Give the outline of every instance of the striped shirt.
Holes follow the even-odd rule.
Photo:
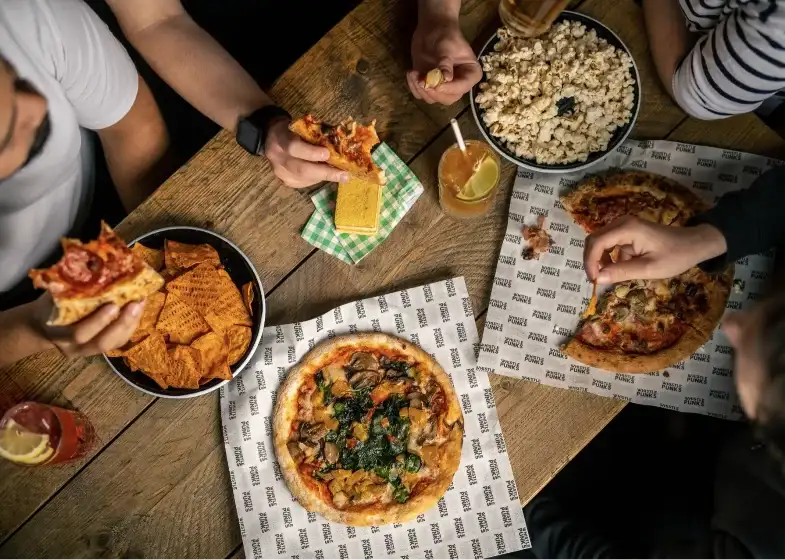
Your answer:
[[[693,50],[685,57],[674,75],[672,82],[675,100],[688,115],[703,119],[717,119],[755,110],[763,101],[785,87],[785,0],[679,0],[690,30],[703,33]]]

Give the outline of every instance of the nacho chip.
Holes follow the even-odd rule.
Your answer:
[[[179,388],[198,389],[202,370],[201,359],[199,351],[188,346],[181,345],[177,345],[168,351],[169,361],[169,370],[166,380],[170,386]]]
[[[129,340],[126,344],[118,348],[110,350],[105,353],[107,357],[114,358],[123,357],[127,351],[131,349],[134,345],[132,340]]]
[[[208,244],[193,245],[170,240],[165,240],[165,260],[166,268],[177,270],[187,269],[202,263],[212,264],[215,267],[221,266],[220,257],[215,248]]]
[[[161,292],[156,292],[146,298],[144,309],[139,323],[137,328],[131,336],[130,341],[135,342],[140,341],[152,331],[154,330],[164,304],[167,295]]]
[[[207,376],[203,377],[203,379],[208,380],[215,379],[230,380],[233,378],[231,370],[225,358],[216,365]]]
[[[224,269],[216,270],[218,276],[221,295],[218,300],[213,303],[206,315],[211,315],[219,318],[224,323],[229,322],[233,325],[237,325],[252,326],[252,320],[239,289],[234,283],[228,273]]]
[[[250,315],[253,316],[254,287],[252,282],[249,282],[242,286],[242,294],[243,300],[247,308]]]
[[[165,335],[169,335],[169,342],[180,344],[190,344],[194,339],[210,330],[209,326],[199,314],[181,300],[174,294],[168,293],[163,308],[156,323],[156,330]]]
[[[163,337],[160,333],[153,332],[142,341],[134,346],[125,353],[125,359],[131,368],[136,368],[154,380],[160,386],[165,390],[168,386],[166,379],[169,372],[169,368],[166,344]]]
[[[212,370],[220,367],[221,363],[225,364],[227,359],[229,350],[227,346],[225,337],[214,332],[209,332],[193,341],[190,346],[200,352],[202,369],[201,376],[210,378],[216,376],[211,375]]]
[[[156,271],[160,271],[164,265],[164,254],[161,250],[149,248],[137,242],[131,249],[132,253],[136,254],[145,262]]]
[[[228,359],[228,364],[233,365],[239,361],[247,351],[251,341],[251,328],[243,326],[235,325],[228,328],[226,332],[226,336],[229,348]]]
[[[201,263],[165,285],[168,292],[177,296],[201,315],[206,315],[211,307],[221,298],[223,286],[217,270],[211,264]]]

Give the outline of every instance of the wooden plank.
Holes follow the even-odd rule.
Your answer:
[[[690,118],[681,123],[666,139],[674,141],[711,146],[726,149],[753,153],[779,159],[785,159],[785,140],[774,131],[763,123],[756,115],[750,113],[726,119],[711,121],[702,121]]]
[[[642,100],[641,109],[631,137],[640,139],[654,139],[663,138],[681,122],[686,116],[672,101],[661,85],[649,51],[646,32],[641,7],[633,0],[586,0],[577,10],[600,21],[616,33],[628,47],[635,61],[640,77],[642,89]]]

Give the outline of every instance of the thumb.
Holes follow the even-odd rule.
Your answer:
[[[648,257],[636,257],[625,261],[609,264],[601,269],[597,277],[597,283],[605,285],[617,283],[633,279],[637,279],[642,280],[649,279],[649,273],[651,261]]]
[[[448,57],[442,57],[437,66],[442,73],[444,78],[444,82],[451,82],[453,79],[453,64],[452,60]]]

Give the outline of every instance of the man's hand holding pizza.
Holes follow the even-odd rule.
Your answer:
[[[323,181],[336,182],[348,182],[348,174],[343,171],[325,163],[329,157],[329,150],[321,146],[315,146],[306,142],[301,139],[289,129],[289,119],[281,118],[271,123],[265,143],[264,154],[271,163],[274,173],[286,185],[293,188],[303,188]]]
[[[719,230],[708,224],[686,227],[675,227],[656,224],[631,216],[624,216],[595,231],[587,237],[584,250],[584,267],[589,278],[600,284],[611,284],[633,279],[639,280],[669,278],[675,276],[704,261],[726,253],[727,248],[725,238]],[[608,254],[618,247],[616,262],[612,261]]]

